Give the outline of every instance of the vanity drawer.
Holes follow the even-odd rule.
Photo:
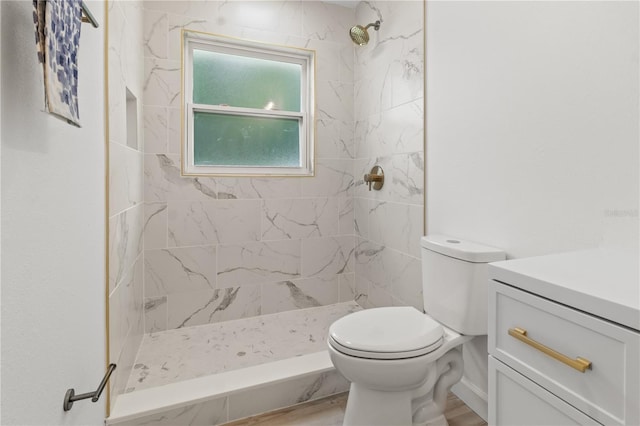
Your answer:
[[[640,424],[640,418],[638,405],[640,370],[637,364],[640,348],[640,337],[638,333],[615,324],[495,281],[490,281],[489,290],[489,348],[490,354],[589,416],[604,424]],[[527,338],[540,343],[558,353],[558,357],[569,362],[580,357],[592,362],[590,368],[582,372],[551,356],[544,348],[538,347]],[[526,330],[526,337],[520,339],[510,335],[510,331],[518,337],[517,329]]]
[[[536,384],[501,362],[490,356],[489,361],[489,424],[495,426],[541,426],[545,425],[562,426],[584,426],[591,425],[596,426],[600,424]]]

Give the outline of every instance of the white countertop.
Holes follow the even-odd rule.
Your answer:
[[[640,330],[640,260],[638,252],[608,249],[589,250],[494,262],[489,265],[489,278],[507,284],[636,330]]]

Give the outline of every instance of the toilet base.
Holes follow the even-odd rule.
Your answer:
[[[343,425],[344,426],[412,426],[412,411],[411,407],[412,397],[412,391],[388,392],[369,389],[352,382],[350,389]]]
[[[415,401],[412,401],[413,391],[393,392],[378,391],[365,388],[352,383],[351,386],[343,423],[343,426],[449,426],[444,414],[438,414],[428,419],[416,419],[412,418],[413,405]],[[434,401],[427,401],[428,406]]]
[[[447,426],[448,422],[444,416],[447,395],[451,387],[461,379],[463,370],[462,354],[459,348],[453,348],[443,355],[436,361],[422,385],[416,388],[404,390],[386,391],[364,386],[358,383],[352,382],[346,408],[343,426]]]

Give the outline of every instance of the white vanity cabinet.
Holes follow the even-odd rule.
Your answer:
[[[637,257],[596,250],[498,262],[489,266],[489,425],[640,425],[640,288]]]

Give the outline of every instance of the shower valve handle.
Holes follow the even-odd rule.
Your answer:
[[[364,174],[364,182],[368,184],[370,192],[372,188],[376,190],[380,190],[384,183],[384,174],[383,169],[379,166],[374,166],[371,170],[369,174]]]

